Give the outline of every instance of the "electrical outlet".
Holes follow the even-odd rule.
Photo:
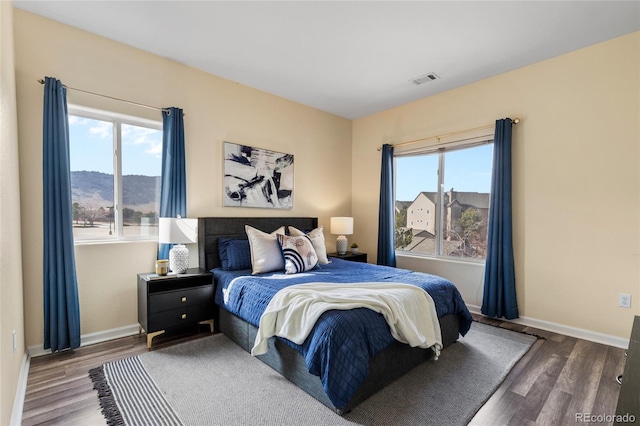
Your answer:
[[[631,306],[631,295],[629,294],[625,294],[621,293],[620,295],[619,293],[619,306],[621,307],[630,308]]]

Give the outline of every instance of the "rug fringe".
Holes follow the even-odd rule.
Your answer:
[[[102,413],[106,420],[108,426],[124,426],[125,424],[123,417],[118,408],[112,393],[107,382],[103,366],[102,366],[89,370],[89,376],[93,383],[93,387],[98,393],[98,397]]]

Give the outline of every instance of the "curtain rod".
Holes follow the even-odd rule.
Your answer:
[[[404,142],[396,144],[389,144],[396,147],[413,144],[419,142],[421,142],[432,139],[440,139],[446,137],[453,136],[457,134],[466,133],[471,132],[477,130],[487,129],[495,126],[495,124],[490,124],[492,125],[487,125],[453,132],[414,140]],[[518,124],[520,121],[519,117],[512,120],[512,124]],[[378,147],[377,150],[380,151],[382,147]]]
[[[162,108],[148,105],[135,102],[123,99],[101,94],[85,90],[74,88],[66,85],[62,85],[67,89],[89,94],[122,102],[137,106],[166,112],[170,114],[171,110],[166,108]],[[46,82],[42,79],[38,79],[37,81],[42,84]]]

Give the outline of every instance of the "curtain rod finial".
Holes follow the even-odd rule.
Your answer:
[[[516,124],[517,124],[521,121],[520,120],[519,118],[515,118],[514,120],[513,118],[513,123]]]

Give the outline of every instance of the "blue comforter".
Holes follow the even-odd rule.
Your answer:
[[[261,316],[273,296],[281,289],[290,285],[315,282],[338,283],[369,282],[398,282],[416,285],[426,290],[434,300],[438,317],[450,314],[458,314],[461,318],[461,335],[466,334],[470,327],[472,318],[456,287],[443,277],[401,269],[347,261],[333,258],[331,263],[313,271],[287,276],[282,271],[252,276],[250,270],[234,271],[213,270],[216,284],[216,303],[232,313],[257,327]],[[360,308],[346,311],[334,310],[326,312],[320,317],[306,341],[301,346],[282,338],[282,340],[303,354],[309,372],[320,377],[327,395],[337,409],[344,408],[367,375],[370,359],[394,342],[388,325],[382,315],[365,308]]]

